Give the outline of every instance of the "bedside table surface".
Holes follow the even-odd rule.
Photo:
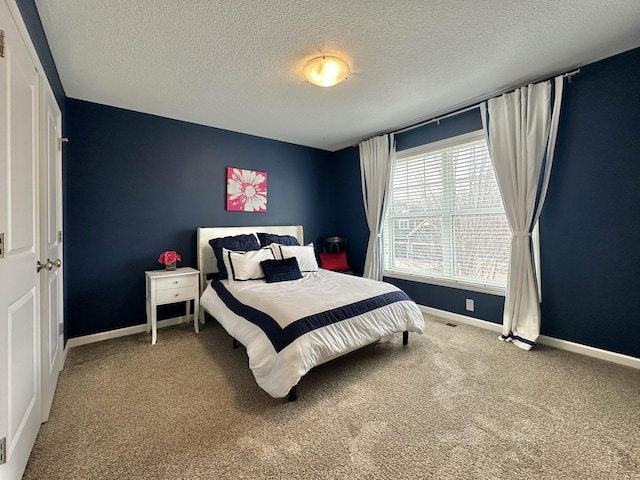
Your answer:
[[[195,269],[191,267],[179,267],[174,270],[155,270],[145,271],[146,275],[151,278],[158,278],[168,276],[178,275],[195,274],[199,274],[199,270]]]

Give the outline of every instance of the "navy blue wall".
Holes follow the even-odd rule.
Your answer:
[[[640,178],[640,94],[638,88],[640,73],[640,48],[584,67],[565,89],[556,150],[547,198],[541,218],[542,334],[633,356],[640,357]],[[387,279],[401,287],[420,304],[498,323],[502,323],[503,297],[401,280]],[[362,271],[368,234],[360,191],[353,183],[359,174],[358,149],[351,147],[335,153],[340,170],[348,181],[338,184],[337,202],[345,207],[337,216],[347,235],[357,240],[349,243],[352,248],[361,248],[361,252],[351,252],[355,270]],[[397,149],[401,150],[481,128],[479,111],[472,111],[397,136]],[[475,312],[465,312],[465,298],[475,299]]]
[[[565,89],[557,146],[547,198],[540,220],[542,249],[542,334],[640,357],[640,94],[638,89],[640,76],[640,48],[585,67]]]
[[[360,175],[358,147],[350,147],[335,153],[337,173],[334,183],[336,190],[337,206],[336,221],[340,235],[348,237],[347,257],[349,265],[354,272],[362,274],[369,235],[363,204]]]
[[[335,199],[327,187],[333,183],[334,156],[329,152],[85,102],[67,99],[69,141],[64,165],[67,205],[65,214],[66,306],[67,338],[80,336],[145,323],[144,271],[163,267],[156,262],[159,254],[166,250],[176,250],[183,256],[179,266],[196,266],[196,227],[204,226],[285,225],[302,224],[305,229],[305,240],[317,242],[319,238],[335,231]],[[226,168],[230,166],[262,171],[268,173],[268,201],[266,213],[231,212],[225,211]],[[161,318],[178,314],[166,307],[160,314]]]

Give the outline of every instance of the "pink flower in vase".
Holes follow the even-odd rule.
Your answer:
[[[178,261],[182,261],[180,256],[177,252],[173,251],[165,251],[159,256],[158,261],[160,263],[165,265],[169,265]]]

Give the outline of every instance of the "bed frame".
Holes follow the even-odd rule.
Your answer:
[[[303,228],[300,224],[296,226],[260,226],[238,227],[198,227],[197,232],[198,255],[197,260],[200,273],[200,293],[202,294],[206,286],[207,278],[209,274],[218,272],[217,263],[211,247],[209,243],[211,239],[243,234],[247,234],[261,232],[265,232],[280,235],[290,235],[296,237],[300,245],[304,245]],[[288,395],[288,401],[293,401],[297,399],[297,386],[293,386]],[[403,333],[403,344],[408,345],[408,330]],[[200,320],[204,325],[204,308],[200,308]],[[233,348],[238,348],[239,342],[233,337]]]

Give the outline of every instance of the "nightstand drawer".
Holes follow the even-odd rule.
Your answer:
[[[182,300],[190,299],[194,299],[194,290],[193,286],[187,286],[189,287],[176,288],[164,290],[158,290],[156,293],[157,297],[156,300],[157,304],[162,304],[167,303],[178,302]]]
[[[196,275],[182,275],[180,276],[174,276],[166,278],[160,278],[156,279],[155,283],[156,287],[156,291],[158,291],[158,295],[160,295],[160,290],[174,289],[178,288],[187,287],[194,287],[196,280]]]

